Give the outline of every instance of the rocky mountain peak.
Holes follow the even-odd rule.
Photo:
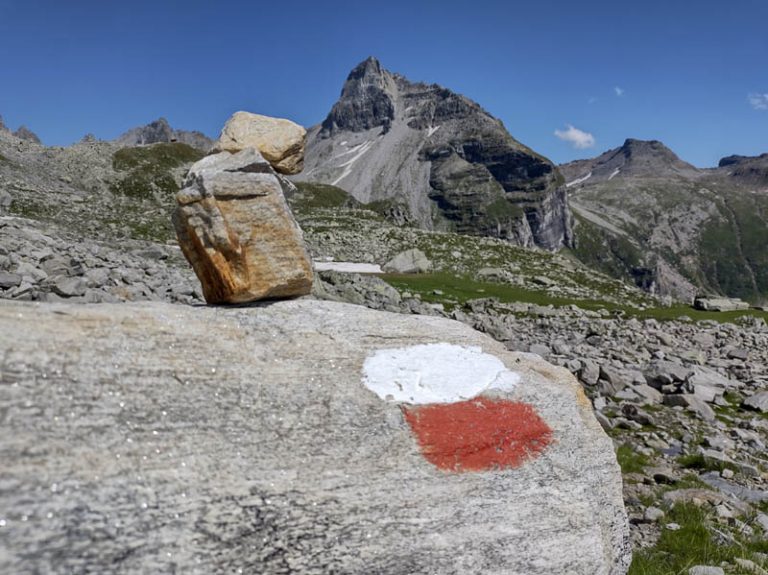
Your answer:
[[[381,126],[389,127],[395,115],[395,100],[397,88],[392,74],[382,68],[380,63],[376,58],[370,57],[354,68],[347,77],[339,99],[322,124],[322,136],[329,137],[335,133],[346,130],[354,132],[358,132]]]
[[[379,60],[372,56],[369,57],[356,66],[350,73],[348,77],[348,81],[355,78],[360,78],[374,76],[382,76],[386,71],[383,69]]]
[[[166,118],[161,117],[146,125],[134,128],[124,133],[115,140],[116,144],[127,146],[147,145],[157,143],[179,142],[184,143],[201,150],[206,151],[211,147],[213,141],[199,131],[176,130],[172,128]]]
[[[22,125],[14,132],[14,136],[20,139],[38,144],[42,143],[40,139],[33,131],[26,127],[27,126]]]
[[[382,67],[378,60],[371,57],[354,67],[345,81],[340,97],[322,124],[309,130],[305,168],[299,179],[340,186],[360,202],[383,202],[388,215],[400,223],[409,223],[420,227],[499,237],[520,245],[557,249],[570,243],[570,223],[559,173],[552,163],[515,140],[498,120],[473,101],[442,86],[411,81]]]
[[[10,131],[6,126],[4,122],[3,118],[0,114],[0,132],[6,132]]]
[[[620,149],[622,154],[627,158],[628,162],[654,164],[658,166],[668,165],[666,166],[693,167],[683,161],[671,150],[661,142],[657,140],[640,140],[631,138],[626,140]]]
[[[610,180],[614,178],[649,177],[673,177],[679,175],[696,178],[700,171],[694,166],[683,161],[670,149],[660,141],[627,138],[622,146],[610,150],[593,159],[571,162],[560,167],[570,187],[589,181],[591,183]]]

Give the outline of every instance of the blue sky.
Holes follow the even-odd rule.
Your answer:
[[[768,151],[768,1],[650,0],[628,3],[615,1],[418,1],[217,1],[0,0],[0,113],[11,128],[25,123],[50,145],[67,145],[89,132],[108,140],[128,129],[165,115],[173,126],[216,135],[229,115],[239,109],[288,118],[308,126],[321,121],[337,98],[349,69],[371,54],[379,58],[385,67],[413,79],[438,83],[475,100],[500,119],[517,139],[557,162],[590,157],[621,144],[626,137],[662,140],[684,159],[700,166],[713,166],[720,157],[734,153],[752,155]]]

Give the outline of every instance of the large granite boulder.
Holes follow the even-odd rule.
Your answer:
[[[279,573],[602,574],[625,574],[630,557],[620,474],[610,441],[595,420],[589,403],[571,374],[532,355],[508,352],[504,346],[458,322],[432,317],[397,315],[344,304],[303,299],[233,308],[194,308],[160,303],[83,305],[0,302],[0,411],[3,415],[0,573]],[[449,367],[456,348],[469,380]],[[471,426],[462,440],[462,421]]]
[[[226,122],[219,139],[214,146],[214,151],[223,151],[236,152],[249,148],[256,148],[277,171],[284,174],[296,174],[302,171],[303,167],[306,130],[301,126],[287,119],[275,118],[242,111],[236,113]]]
[[[400,253],[396,255],[382,266],[383,271],[390,273],[401,273],[406,274],[421,273],[425,273],[431,270],[432,266],[431,262],[423,252],[417,248],[413,248]]]
[[[312,276],[311,261],[304,245],[302,233],[291,213],[284,196],[280,181],[270,166],[254,148],[247,148],[237,153],[223,152],[205,157],[190,168],[184,187],[177,195],[178,206],[173,219],[180,246],[201,282],[204,296],[208,303],[243,303],[260,299],[303,295],[311,292]]]

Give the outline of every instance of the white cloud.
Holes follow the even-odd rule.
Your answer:
[[[593,97],[588,98],[588,104],[593,104],[597,102],[598,100],[598,98],[597,98],[593,96]]]
[[[554,134],[562,140],[571,143],[575,149],[584,149],[593,147],[595,144],[595,139],[593,135],[587,132],[585,132],[569,124],[566,130],[555,130]]]
[[[616,95],[616,96],[620,97],[624,95],[625,91],[624,89],[618,86],[615,86],[613,89]]]
[[[751,106],[756,110],[768,110],[768,93],[752,93],[748,95],[748,100]]]

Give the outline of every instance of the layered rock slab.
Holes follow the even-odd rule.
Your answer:
[[[4,522],[0,572],[199,573],[399,573],[625,574],[629,560],[628,533],[621,492],[621,479],[610,441],[595,421],[589,403],[570,374],[531,355],[509,352],[501,345],[459,323],[439,318],[395,315],[332,302],[293,300],[242,308],[192,308],[158,303],[122,305],[27,304],[0,302],[1,393],[3,478],[0,501]],[[495,397],[531,405],[552,430],[552,443],[517,468],[458,473],[441,470],[425,459],[398,403],[383,400],[362,384],[364,360],[381,350],[433,343],[479,347],[521,378],[509,392],[493,391]]]
[[[281,183],[268,162],[254,148],[247,148],[237,153],[223,152],[205,157],[191,167],[182,190],[177,195],[178,206],[173,216],[174,226],[183,252],[201,282],[204,296],[208,303],[244,303],[267,298],[299,296],[310,292],[313,279],[311,261],[305,247],[301,230],[292,215],[283,194]]]

